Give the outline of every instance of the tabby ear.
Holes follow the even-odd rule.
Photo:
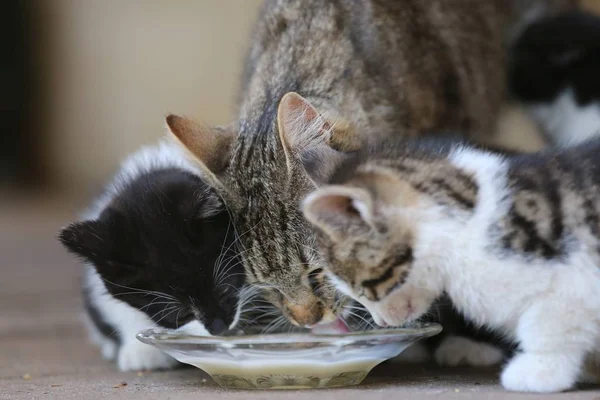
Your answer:
[[[92,261],[107,258],[109,249],[107,250],[109,237],[106,226],[102,222],[94,220],[90,220],[71,224],[60,232],[59,237],[60,242],[71,252],[87,260]]]
[[[369,230],[373,226],[374,212],[374,201],[370,193],[363,189],[338,185],[322,187],[311,194],[303,201],[303,211],[307,220],[335,240],[342,240],[346,237]]]
[[[217,176],[226,168],[230,158],[232,145],[237,136],[233,131],[205,126],[187,118],[171,114],[166,117],[166,124],[171,134],[191,153],[202,169],[212,186],[222,188],[223,186]]]
[[[328,173],[332,169],[344,158],[344,154],[358,149],[361,144],[357,142],[355,133],[350,124],[338,118],[334,122],[330,121],[317,111],[315,107],[297,93],[291,92],[283,96],[278,109],[278,128],[280,137],[287,159],[288,169],[292,168],[293,160],[300,160],[313,180],[320,183]]]

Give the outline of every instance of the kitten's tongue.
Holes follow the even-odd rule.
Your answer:
[[[346,333],[350,332],[350,330],[345,322],[341,317],[337,317],[333,322],[322,324],[317,325],[311,328],[311,332],[315,334],[339,334]]]

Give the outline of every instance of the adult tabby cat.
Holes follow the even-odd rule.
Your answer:
[[[372,0],[274,0],[265,2],[246,65],[237,122],[228,129],[214,129],[174,115],[167,118],[169,128],[191,152],[204,170],[208,180],[222,197],[231,211],[239,240],[249,281],[264,287],[268,297],[295,325],[306,326],[334,320],[343,303],[323,278],[322,261],[315,249],[315,236],[298,208],[302,198],[322,180],[337,150],[352,150],[366,137],[384,137],[392,135],[419,136],[423,131],[455,129],[472,137],[491,132],[504,92],[504,74],[505,36],[514,25],[516,12],[506,0],[416,0],[394,1]],[[526,4],[567,3],[554,1],[531,1]],[[301,95],[288,95],[280,102],[285,93],[294,91]],[[524,3],[517,0],[520,11]]]
[[[405,141],[386,144],[345,161],[337,169],[331,185],[320,188],[304,201],[305,216],[321,231],[322,251],[333,281],[338,289],[365,305],[379,325],[395,325],[421,317],[441,294],[447,293],[456,308],[477,325],[494,329],[519,344],[519,351],[502,372],[501,380],[505,388],[518,391],[551,392],[569,389],[584,376],[584,359],[592,355],[600,342],[600,189],[600,140],[596,139],[573,148],[511,157],[502,157],[467,146],[426,147]]]

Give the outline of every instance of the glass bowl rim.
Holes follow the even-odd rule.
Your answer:
[[[166,329],[148,329],[136,334],[137,339],[146,344],[186,344],[235,346],[235,345],[274,344],[309,343],[349,341],[359,341],[390,338],[396,337],[403,338],[418,336],[430,337],[439,334],[442,330],[442,325],[435,323],[425,323],[412,327],[376,329],[352,332],[341,334],[330,334],[326,333],[314,334],[309,332],[303,333],[289,333],[259,334],[235,336],[203,336],[181,333]]]

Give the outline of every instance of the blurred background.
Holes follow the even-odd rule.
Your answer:
[[[84,198],[96,192],[115,170],[119,160],[142,144],[154,142],[163,132],[163,116],[170,112],[182,113],[210,123],[226,123],[233,117],[236,89],[249,34],[262,0],[8,0],[3,2],[2,47],[1,102],[4,132],[0,137],[0,185],[14,189],[45,190],[45,195],[55,197],[65,193]],[[590,8],[600,9],[600,0],[584,0]],[[504,120],[500,129],[507,129]]]
[[[182,113],[212,123],[226,123],[232,117],[235,103],[235,91],[250,30],[262,0],[31,0],[3,1],[4,33],[1,38],[3,133],[0,138],[0,185],[9,185],[15,188],[46,189],[55,194],[67,192],[79,195],[95,191],[105,182],[123,157],[143,144],[154,142],[163,132],[163,116],[170,112]]]

